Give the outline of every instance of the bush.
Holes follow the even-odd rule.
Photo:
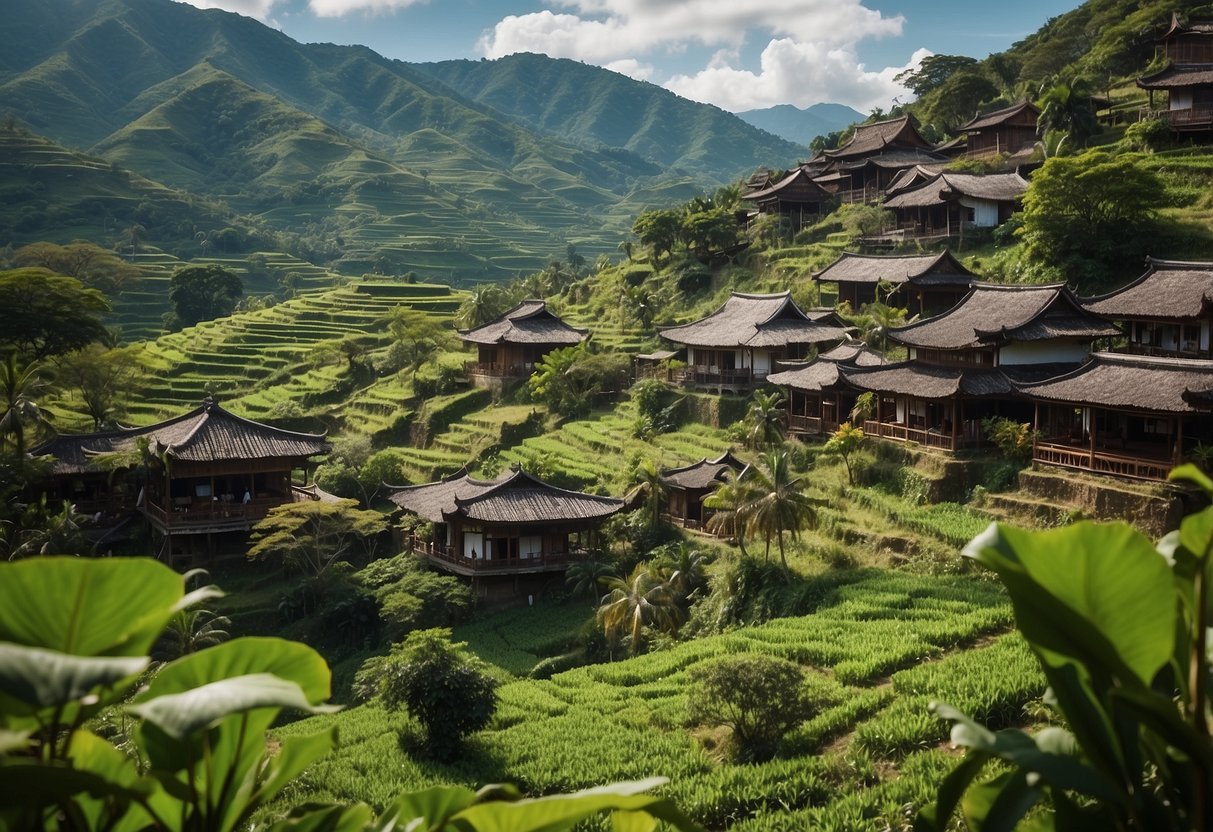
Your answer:
[[[1031,460],[1034,441],[1036,435],[1029,423],[1021,423],[1009,418],[994,416],[982,420],[982,428],[986,435],[995,445],[1007,460],[1020,465],[1025,465]]]
[[[785,734],[815,714],[817,708],[805,689],[805,675],[798,665],[784,659],[758,654],[726,657],[694,668],[691,672],[693,687],[688,700],[691,722],[702,725],[725,725],[732,729],[733,741],[732,754],[740,762],[761,762],[771,759]]]
[[[383,673],[381,690],[384,704],[393,709],[404,706],[421,725],[425,733],[425,748],[432,756],[447,760],[457,758],[463,739],[468,735],[487,726],[497,706],[496,681],[485,672],[480,661],[466,652],[463,644],[451,643],[448,629],[430,629],[412,633],[381,665]]]
[[[1147,152],[1155,152],[1170,147],[1174,142],[1173,133],[1167,121],[1160,119],[1150,119],[1137,122],[1128,126],[1125,131],[1123,140],[1126,147],[1131,150]]]

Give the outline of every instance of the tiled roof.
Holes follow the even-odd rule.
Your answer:
[[[1146,412],[1171,412],[1176,413],[1207,412],[1213,403],[1209,398],[1213,391],[1213,361],[1140,356],[1101,352],[1092,354],[1089,361],[1070,373],[1038,383],[1020,385],[1020,392],[1032,399]]]
[[[323,434],[309,434],[289,431],[238,417],[208,398],[202,405],[183,415],[151,426],[90,434],[62,434],[33,450],[34,455],[55,457],[54,473],[76,473],[91,470],[90,463],[98,454],[133,451],[140,437],[148,438],[152,451],[165,454],[173,460],[204,462],[285,458],[303,458],[327,452],[330,448]]]
[[[836,149],[824,151],[823,156],[839,159],[874,153],[892,144],[918,146],[927,149],[931,146],[920,135],[907,116],[890,120],[858,125],[852,136],[845,145]]]
[[[813,360],[801,366],[793,367],[771,374],[766,378],[769,383],[788,386],[803,391],[819,391],[831,388],[841,380],[840,367],[854,368],[879,366],[884,363],[883,357],[860,343],[845,343],[829,351],[821,353]]]
[[[746,464],[734,456],[729,450],[710,462],[705,458],[694,464],[678,468],[666,469],[661,472],[663,482],[670,486],[683,489],[706,489],[724,481],[729,470],[740,472],[746,468]]]
[[[1119,334],[1118,330],[1105,321],[1084,311],[1072,294],[1063,284],[1037,285],[1010,285],[975,283],[968,294],[955,306],[938,316],[890,330],[889,337],[904,345],[934,349],[962,349],[996,345],[1012,341],[1027,341],[1061,337],[1092,338]]]
[[[1090,312],[1115,319],[1146,318],[1168,320],[1185,320],[1207,315],[1213,306],[1213,262],[1166,261],[1149,258],[1146,273],[1117,291],[1083,300],[1083,306]]]
[[[911,255],[873,255],[845,252],[826,268],[814,275],[814,279],[821,282],[876,283],[883,282],[898,284],[924,277],[929,274],[937,276],[955,276],[955,283],[968,285],[976,276],[962,265],[948,250],[937,254]]]
[[[574,346],[589,337],[587,331],[574,328],[566,324],[549,310],[543,300],[524,300],[497,320],[465,332],[461,332],[460,336],[465,342],[489,345],[507,343],[564,346]]]
[[[1213,84],[1213,68],[1205,65],[1188,67],[1173,65],[1151,75],[1142,77],[1137,80],[1137,86],[1146,89],[1168,89],[1192,86],[1203,86]]]
[[[763,188],[742,194],[740,198],[748,200],[758,200],[778,195],[796,183],[808,188],[822,201],[829,198],[830,194],[817,184],[803,168],[798,167],[782,179]]]
[[[948,173],[937,174],[933,179],[891,191],[884,204],[888,208],[926,207],[945,203],[949,197],[954,195],[974,199],[1002,202],[1012,202],[1023,197],[1028,188],[1028,182],[1016,173],[977,175]]]
[[[814,321],[800,309],[791,298],[790,292],[767,295],[759,295],[734,292],[720,308],[705,318],[688,324],[659,329],[660,336],[670,341],[694,346],[723,347],[749,346],[754,347],[772,347],[790,344],[813,344],[843,339],[846,329],[832,323]]]
[[[1028,101],[1023,101],[1016,104],[979,115],[967,123],[958,128],[959,132],[967,133],[974,132],[1001,124],[1024,111],[1029,109],[1034,116],[1039,116],[1040,111],[1035,105]]]
[[[433,522],[444,522],[455,517],[491,523],[518,524],[597,520],[603,519],[621,510],[624,506],[623,500],[561,489],[544,482],[520,470],[507,470],[494,481],[473,480],[465,470],[434,483],[396,488],[389,498],[396,505]]]
[[[944,399],[959,395],[974,397],[998,397],[1012,395],[1021,384],[1054,376],[1072,369],[1074,365],[1045,364],[1037,365],[1013,365],[994,368],[959,367],[931,365],[915,361],[908,361],[876,368],[842,369],[844,379],[853,386],[863,390],[926,399]]]

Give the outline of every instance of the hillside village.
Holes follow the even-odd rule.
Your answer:
[[[954,811],[977,829],[973,806],[945,806],[944,777],[987,761],[948,728],[971,718],[1013,741],[1072,728],[1067,754],[1092,738],[1046,695],[1068,684],[1043,655],[1095,668],[1108,652],[1059,652],[1063,623],[1107,639],[1112,655],[1131,642],[1097,604],[1051,602],[1105,590],[1113,579],[1127,618],[1203,634],[1203,601],[1177,603],[1171,570],[1209,571],[1196,547],[1213,489],[1213,20],[1190,10],[1143,23],[1115,83],[1091,95],[1052,72],[1042,94],[1009,84],[973,112],[927,121],[940,92],[817,141],[805,156],[749,165],[741,177],[694,189],[714,163],[691,148],[664,174],[638,153],[536,143],[507,181],[488,182],[483,148],[450,150],[451,168],[413,171],[365,119],[337,168],[311,171],[325,186],[255,214],[279,184],[189,192],[179,159],[162,164],[167,186],[118,168],[147,152],[148,122],[85,145],[92,157],[11,121],[0,128],[2,187],[43,196],[35,220],[7,223],[0,288],[5,388],[3,555],[0,597],[15,610],[40,598],[36,568],[43,555],[73,555],[72,564],[152,564],[176,581],[200,568],[230,593],[208,593],[158,641],[130,648],[168,667],[245,642],[271,656],[273,639],[295,639],[323,669],[298,698],[261,708],[265,728],[229,740],[264,758],[325,731],[327,749],[248,811],[268,823],[305,802],[388,808],[403,789],[510,781],[534,797],[657,775],[677,829],[944,829]],[[1158,695],[1182,721],[1127,780],[1157,785],[1146,811],[1167,828],[1202,828],[1182,783],[1199,782],[1212,716],[1203,644],[1194,634],[1129,681],[1116,661],[1101,684]],[[803,714],[763,745],[703,703],[772,668],[731,668],[710,697],[712,668],[759,656],[795,668],[784,703],[803,703]],[[428,650],[460,668],[436,718],[390,691],[403,666]],[[108,250],[80,239],[81,215],[52,200],[105,188],[104,224],[179,210],[206,220],[130,226]],[[111,727],[127,707],[117,695],[77,706],[75,732],[146,744],[150,731]],[[1033,557],[1067,547],[1124,553],[1116,568],[1039,569]],[[86,799],[78,788],[53,798],[0,797],[0,818],[30,819]],[[1020,810],[1064,814],[1070,786],[1049,782]],[[1107,819],[1118,804],[1079,790],[1084,817]],[[1182,526],[1161,576],[1151,542]],[[0,612],[0,646],[35,644]],[[1056,18],[1018,50],[1065,35],[1068,18]],[[185,744],[235,725],[214,720],[172,739]],[[22,756],[33,731],[0,747],[0,767]],[[436,65],[430,72],[452,84],[476,68]],[[19,715],[0,697],[0,729],[22,728]],[[1037,601],[1044,629],[1023,624],[1029,598]],[[326,203],[339,218],[294,223]],[[593,173],[565,181],[572,157]],[[365,167],[376,180],[340,180]],[[166,765],[153,744],[147,767]]]

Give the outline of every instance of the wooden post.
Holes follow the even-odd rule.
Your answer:
[[[1094,471],[1094,456],[1096,443],[1097,425],[1096,412],[1094,407],[1088,407],[1090,427],[1089,438],[1089,468]]]
[[[1179,416],[1174,418],[1176,438],[1174,453],[1174,464],[1179,465],[1183,459],[1183,417]]]
[[[953,399],[951,403],[951,415],[952,429],[951,433],[952,451],[957,450],[958,443],[959,415],[959,403],[957,399]]]

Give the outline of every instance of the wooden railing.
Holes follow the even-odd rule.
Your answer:
[[[755,373],[749,368],[725,369],[714,368],[707,366],[695,366],[687,368],[685,379],[697,384],[720,385],[747,385],[766,377],[766,373]]]
[[[485,559],[481,557],[473,558],[467,557],[449,546],[421,540],[415,537],[410,537],[410,548],[416,554],[438,561],[449,564],[462,572],[481,574],[490,573],[507,573],[513,571],[544,571],[561,569],[578,560],[585,558],[589,554],[585,551],[575,551],[555,553],[546,552],[528,557],[502,558]]]
[[[1185,108],[1187,109],[1163,110],[1156,110],[1142,109],[1141,114],[1141,120],[1161,119],[1168,122],[1172,128],[1178,129],[1213,126],[1213,108]]]
[[[506,365],[495,363],[469,361],[464,364],[465,372],[469,374],[496,377],[515,378],[530,376],[534,369],[533,365],[523,364],[516,364]]]
[[[823,429],[823,423],[822,418],[804,415],[788,415],[788,428],[791,432],[818,435],[822,433]]]
[[[1131,478],[1161,481],[1166,480],[1174,464],[1169,460],[1112,453],[1103,450],[1044,442],[1038,442],[1034,449],[1033,460],[1041,463]]]
[[[875,421],[865,421],[863,426],[864,434],[868,436],[904,442],[916,442],[922,445],[949,451],[955,450],[954,438],[950,435],[894,423],[886,423]]]
[[[1120,350],[1129,354],[1164,357],[1208,359],[1213,356],[1213,352],[1196,348],[1187,349],[1181,348],[1169,349],[1152,345],[1147,345],[1131,341]]]
[[[223,525],[239,526],[265,519],[270,509],[292,500],[279,496],[253,498],[248,503],[198,500],[175,502],[166,507],[152,500],[146,500],[143,509],[149,517],[167,527],[182,528]],[[299,492],[304,496],[296,498],[292,494],[292,499],[316,499],[305,492]]]

